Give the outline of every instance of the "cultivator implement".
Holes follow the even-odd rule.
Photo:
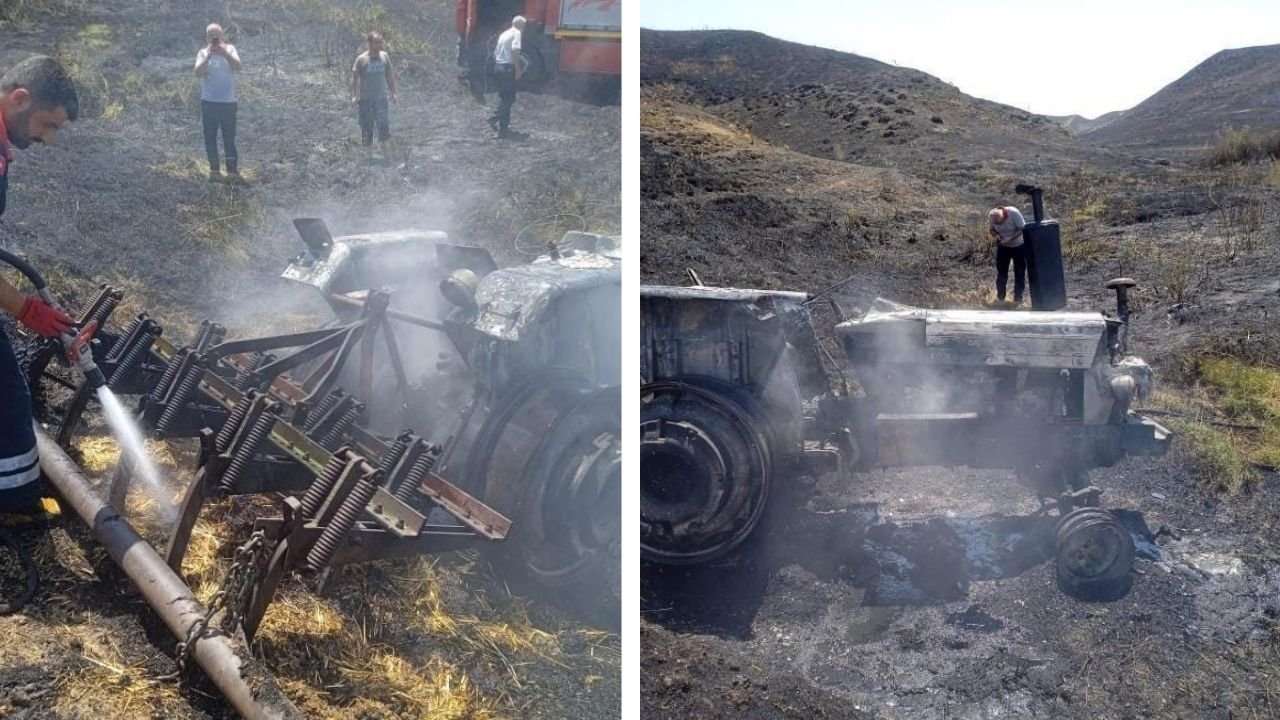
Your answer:
[[[195,475],[185,492],[163,556],[172,571],[180,572],[192,532],[206,499],[262,494],[279,498],[280,516],[258,518],[254,523],[274,549],[244,607],[236,609],[251,640],[284,573],[298,570],[322,581],[333,568],[346,564],[462,549],[505,539],[512,521],[434,472],[446,448],[406,429],[393,438],[381,438],[356,424],[366,412],[365,403],[335,384],[338,376],[358,355],[358,378],[372,378],[371,342],[383,335],[401,386],[406,383],[392,330],[385,315],[386,294],[375,293],[364,302],[362,318],[334,328],[226,342],[223,326],[203,322],[190,346],[177,347],[163,337],[159,324],[144,313],[119,334],[104,333],[99,351],[110,388],[118,395],[138,397],[137,416],[144,429],[155,439],[198,438],[200,447]],[[80,385],[67,405],[57,437],[61,444],[71,445],[89,407],[92,389]],[[133,476],[126,468],[115,474],[107,497],[115,507],[123,507]],[[100,299],[115,297],[105,287]]]
[[[284,275],[320,288],[339,318],[327,328],[262,337],[229,339],[223,325],[203,321],[186,346],[168,340],[159,322],[144,312],[116,331],[109,322],[124,293],[104,285],[78,319],[101,327],[91,350],[111,392],[132,408],[138,425],[154,440],[198,440],[194,474],[182,490],[177,516],[159,553],[165,571],[179,578],[194,528],[207,500],[264,496],[275,510],[253,518],[253,533],[242,546],[204,622],[184,624],[180,660],[207,635],[240,633],[251,642],[283,578],[297,572],[321,593],[334,569],[343,565],[480,547],[491,550],[501,566],[544,588],[558,588],[574,611],[587,595],[606,612],[591,619],[616,623],[619,578],[620,420],[616,338],[594,344],[600,327],[618,329],[601,297],[617,300],[619,266],[615,256],[562,248],[530,267],[498,270],[482,250],[442,244],[443,234],[391,233],[359,239],[330,238],[322,226],[299,225],[309,249]],[[26,373],[44,404],[49,434],[65,449],[95,426],[97,393],[55,364],[56,350],[37,340],[25,348]],[[375,265],[380,251],[393,251],[399,266],[407,249],[420,254],[426,240],[439,244],[441,292],[455,307],[441,321],[391,307],[392,293],[354,275]],[[404,330],[446,337],[454,352],[434,370],[424,373],[422,358],[400,350]],[[123,509],[136,474],[123,459],[94,513]]]

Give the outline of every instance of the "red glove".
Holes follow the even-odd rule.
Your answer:
[[[64,333],[69,332],[74,323],[73,319],[63,312],[52,307],[36,296],[28,296],[16,318],[19,322],[38,334],[46,338],[59,336]]]

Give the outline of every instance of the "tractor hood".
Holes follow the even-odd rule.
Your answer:
[[[340,294],[372,288],[400,285],[424,277],[424,268],[435,268],[438,244],[447,243],[448,236],[445,232],[409,229],[337,237],[326,243],[308,242],[308,248],[284,270],[282,277],[316,287],[325,294]]]
[[[485,276],[476,291],[477,315],[472,327],[490,338],[514,343],[520,341],[527,328],[542,323],[550,307],[559,299],[577,295],[583,296],[592,289],[605,287],[620,288],[621,279],[620,262],[617,258],[593,252],[572,251],[557,258],[541,258],[528,265],[497,270]]]
[[[1106,353],[1107,320],[1101,313],[919,309],[878,298],[864,317],[839,324],[836,330],[853,362],[966,366],[986,366],[1087,369]]]

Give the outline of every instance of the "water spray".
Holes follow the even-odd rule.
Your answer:
[[[80,369],[89,388],[93,390],[103,408],[107,421],[135,472],[139,473],[153,493],[162,493],[162,487],[156,467],[146,452],[140,429],[108,385],[107,378],[94,359],[92,343],[99,326],[98,320],[90,320],[77,330],[64,333],[57,338],[67,363]],[[61,309],[43,276],[28,262],[4,250],[0,250],[0,260],[19,270],[33,285],[39,298],[50,306]],[[164,512],[166,520],[171,520],[174,511],[170,508]]]

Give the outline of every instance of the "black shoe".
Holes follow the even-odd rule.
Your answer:
[[[220,170],[214,169],[209,172],[208,178],[210,182],[219,182],[223,180],[223,176]]]

